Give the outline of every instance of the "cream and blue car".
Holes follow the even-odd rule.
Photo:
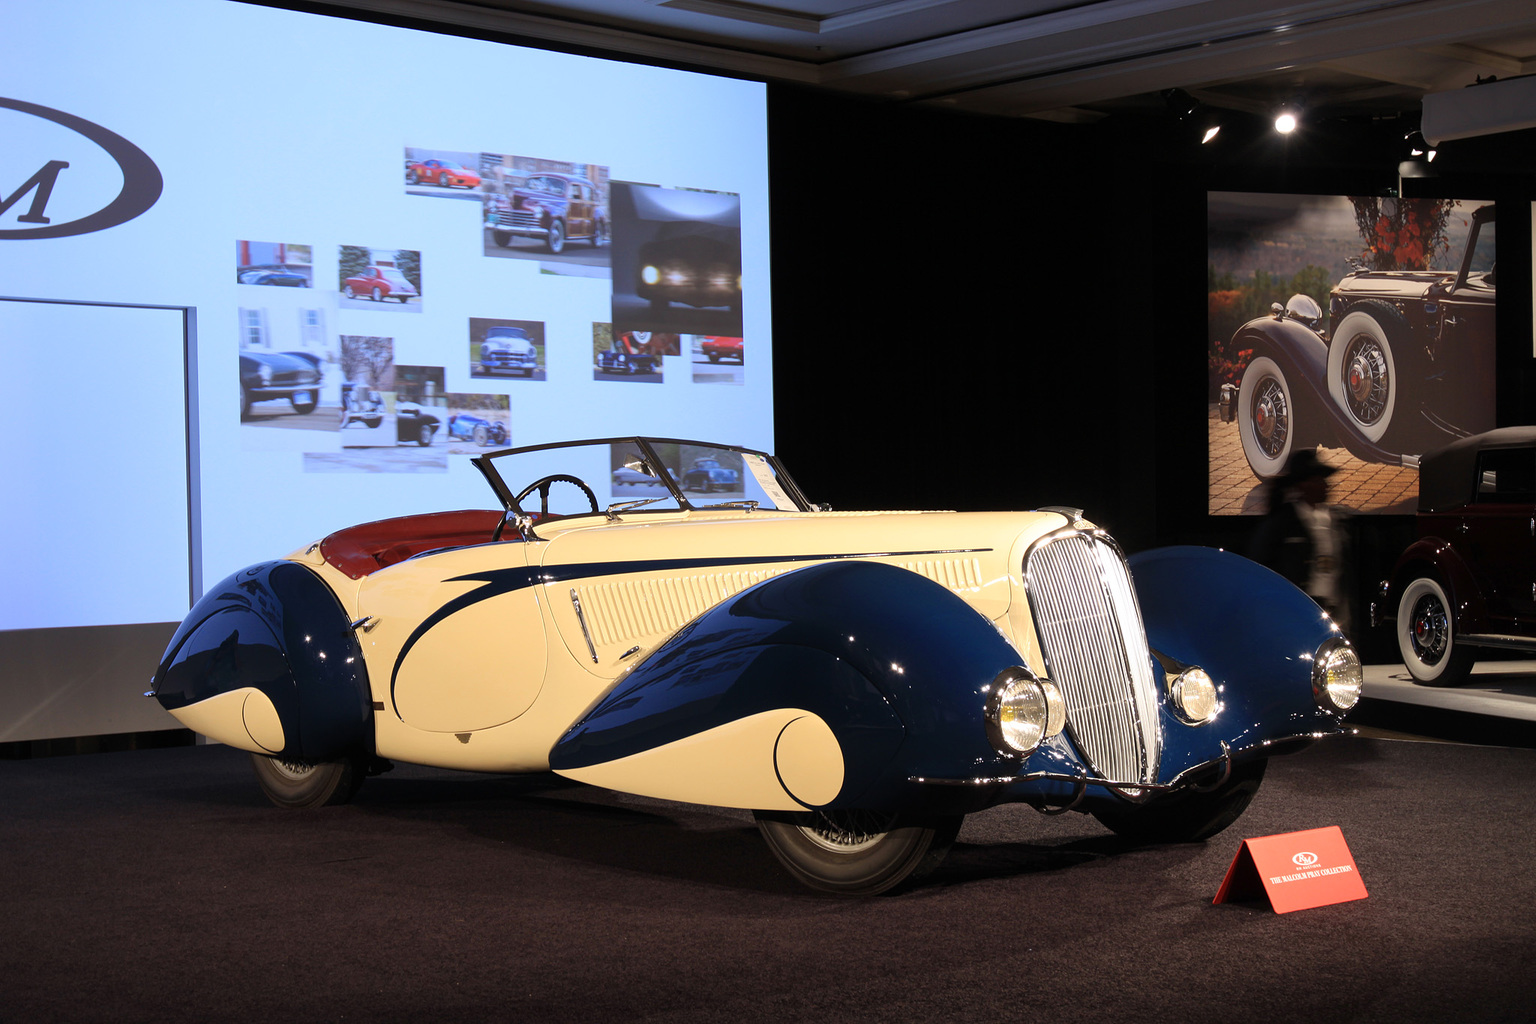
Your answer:
[[[1163,548],[1126,560],[1108,535],[1066,507],[1017,513],[835,512],[809,503],[773,456],[744,448],[674,440],[614,438],[493,452],[475,459],[502,507],[411,516],[345,528],[285,557],[244,569],[209,589],[177,631],[155,675],[152,695],[188,728],[252,753],[258,782],[277,805],[304,807],[347,801],[367,775],[395,760],[486,773],[548,772],[625,793],[752,810],[770,849],[793,875],[816,890],[869,895],[915,880],[939,862],[965,815],[1007,801],[1090,813],[1114,831],[1146,841],[1198,841],[1230,825],[1254,797],[1268,758],[1337,732],[1360,693],[1360,661],[1337,627],[1307,597],[1270,571],[1229,553],[1203,548]],[[686,494],[678,480],[702,458],[738,472],[734,490]]]

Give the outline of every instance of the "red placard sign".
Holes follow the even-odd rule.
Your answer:
[[[1365,898],[1368,894],[1339,827],[1322,828],[1244,840],[1212,903],[1253,900],[1265,897],[1277,914]]]

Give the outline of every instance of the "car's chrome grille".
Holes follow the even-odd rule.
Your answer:
[[[504,226],[518,228],[529,228],[537,226],[537,218],[532,213],[521,211],[503,211],[498,214],[498,223]]]
[[[1065,531],[1036,546],[1026,558],[1025,569],[1031,607],[1050,679],[1061,689],[1066,703],[1069,735],[1093,770],[1110,781],[1135,784],[1156,781],[1161,751],[1156,688],[1143,626],[1127,569],[1117,550],[1101,539],[1085,533]]]

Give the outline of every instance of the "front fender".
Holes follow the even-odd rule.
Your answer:
[[[173,636],[154,677],[152,693],[166,710],[188,727],[230,746],[293,760],[320,762],[371,749],[371,696],[361,649],[339,600],[314,572],[295,562],[280,560],[248,567],[218,583],[199,600]]]
[[[911,801],[914,776],[994,773],[1004,770],[986,738],[982,717],[987,689],[1004,668],[1021,664],[1021,657],[992,624],[951,591],[915,573],[880,563],[848,560],[822,563],[776,577],[742,592],[690,623],[623,679],[573,726],[551,751],[550,766],[559,774],[613,789],[683,801],[770,810],[797,810],[813,806],[902,807]]]
[[[1183,761],[1193,765],[1207,759],[1214,736],[1235,751],[1302,736],[1340,731],[1340,716],[1320,706],[1313,695],[1311,677],[1314,654],[1325,641],[1343,635],[1328,615],[1308,596],[1278,574],[1241,556],[1213,548],[1183,546],[1150,550],[1128,559],[1151,648],[1184,664],[1203,667],[1220,689],[1223,707],[1216,720],[1203,726],[1166,730],[1165,766]]]
[[[1437,577],[1446,590],[1454,620],[1455,634],[1489,632],[1486,600],[1469,567],[1451,543],[1440,537],[1429,536],[1420,538],[1407,548],[1398,559],[1393,571],[1387,612],[1395,617],[1403,590],[1412,579],[1426,575]]]

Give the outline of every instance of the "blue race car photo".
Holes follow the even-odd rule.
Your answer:
[[[1313,601],[1275,573],[1231,553],[1192,546],[1152,550],[1127,560],[1112,539],[1073,508],[1051,507],[1025,512],[831,512],[808,501],[774,456],[750,449],[671,439],[627,437],[509,449],[475,457],[498,507],[419,514],[345,528],[211,585],[175,633],[154,676],[151,696],[188,728],[251,753],[258,785],[280,807],[340,804],[392,761],[491,773],[547,772],[626,794],[752,810],[767,846],[792,876],[815,890],[865,896],[914,882],[939,862],[967,814],[1008,802],[1090,814],[1114,832],[1148,842],[1199,842],[1232,824],[1258,791],[1268,760],[1337,733],[1361,694],[1361,663],[1346,638]],[[674,473],[703,459],[743,466],[739,499],[710,501],[685,492]],[[614,494],[619,467],[650,481],[655,495]]]
[[[449,417],[447,431],[449,440],[471,441],[482,447],[506,444],[509,435],[505,424],[500,421],[492,421],[466,414],[458,414]]]

